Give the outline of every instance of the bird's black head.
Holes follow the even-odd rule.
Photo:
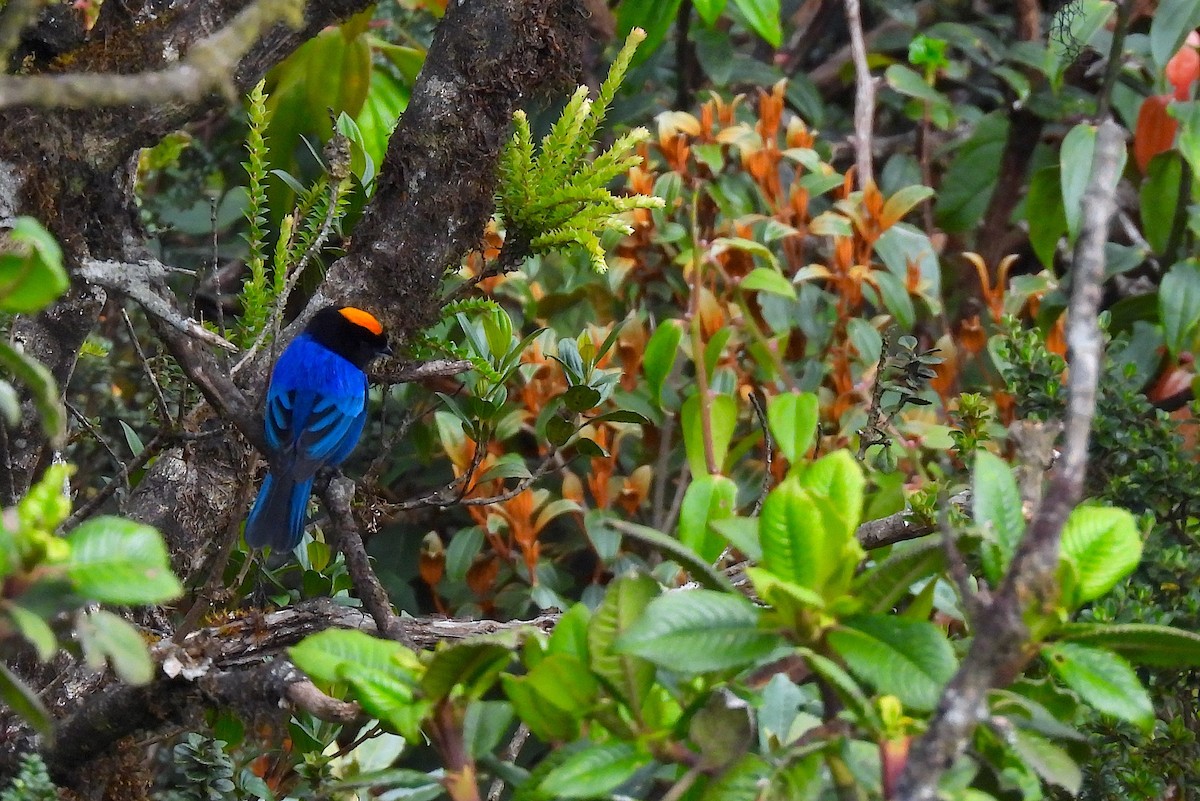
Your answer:
[[[316,313],[306,327],[305,332],[315,341],[348,360],[360,369],[364,369],[375,356],[392,354],[387,337],[379,321],[371,314],[358,308],[329,306]]]

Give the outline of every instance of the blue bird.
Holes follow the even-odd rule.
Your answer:
[[[322,467],[338,465],[348,457],[361,436],[367,416],[367,379],[364,370],[373,357],[392,353],[380,322],[370,314],[358,308],[329,306],[316,313],[301,334],[288,345],[274,367],[266,400],[265,429],[270,469],[245,524],[245,540],[253,549],[268,546],[277,554],[292,550],[302,537],[314,476]]]

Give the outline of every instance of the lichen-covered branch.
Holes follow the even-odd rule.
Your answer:
[[[1124,146],[1121,128],[1109,119],[1099,126],[1091,177],[1083,201],[1083,223],[1075,254],[1067,330],[1068,345],[1071,355],[1064,443],[1058,467],[1045,498],[1022,539],[1005,579],[992,601],[983,606],[975,623],[975,637],[961,666],[944,691],[927,732],[914,743],[896,795],[903,801],[933,801],[937,796],[938,780],[965,748],[976,727],[987,715],[987,692],[1014,679],[1029,656],[1023,614],[1027,605],[1052,602],[1058,591],[1057,578],[1061,532],[1067,517],[1081,497],[1087,466],[1087,451],[1102,360],[1103,343],[1097,320],[1104,274],[1104,246],[1115,207],[1115,193]]]

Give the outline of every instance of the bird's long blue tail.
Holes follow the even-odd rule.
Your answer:
[[[299,542],[303,533],[308,502],[311,493],[313,477],[298,481],[268,473],[247,519],[245,527],[245,538],[248,545],[254,548],[270,546],[275,553],[285,553],[291,551]]]

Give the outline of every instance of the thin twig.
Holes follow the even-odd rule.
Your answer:
[[[772,487],[773,479],[772,473],[774,444],[770,430],[765,408],[765,400],[761,388],[756,387],[749,397],[752,407],[764,434],[764,451],[765,467],[761,490],[750,515],[757,516],[760,512],[763,504]]]
[[[129,490],[128,473],[125,462],[115,452],[104,437],[80,411],[72,403],[64,401],[64,405],[69,413],[84,427],[87,432],[108,454],[118,472],[118,477],[123,477],[125,489]]]
[[[863,32],[859,0],[845,0],[845,7],[851,42],[851,53],[855,69],[856,87],[854,117],[855,141],[858,186],[863,189],[874,184],[872,157],[872,146],[875,91],[867,58],[867,52]]]
[[[115,476],[95,495],[82,505],[76,508],[62,525],[62,531],[69,531],[92,515],[121,487],[129,488],[129,476],[144,466],[176,439],[176,435],[161,430],[144,446],[142,451],[128,463],[119,462],[121,466],[119,473]]]
[[[525,723],[521,723],[518,727],[505,750],[505,760],[513,764],[530,735],[530,730]],[[504,789],[505,783],[502,778],[498,777],[491,784],[487,797],[487,801],[500,801]]]
[[[122,306],[121,314],[141,366],[155,393],[159,406],[158,415],[166,423],[170,423],[170,416],[166,399],[160,384],[142,348],[136,331],[126,309]]]

